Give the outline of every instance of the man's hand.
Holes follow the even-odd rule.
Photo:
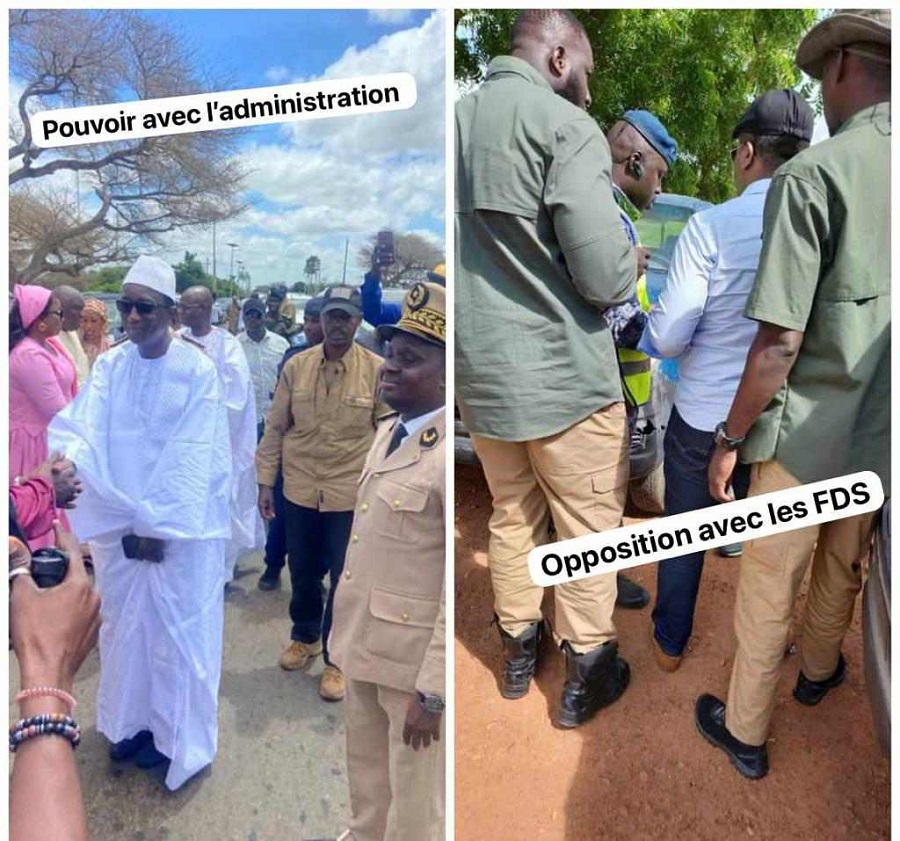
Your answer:
[[[708,469],[708,487],[710,495],[719,502],[731,502],[735,499],[733,490],[731,486],[731,480],[737,461],[737,451],[728,450],[718,445],[714,451]]]
[[[274,491],[272,487],[260,485],[258,495],[258,507],[260,515],[264,520],[271,520],[275,519]]]
[[[75,500],[82,491],[82,484],[76,473],[76,467],[72,461],[62,456],[52,461],[52,479],[58,508],[71,509],[75,507]]]
[[[440,726],[442,713],[430,713],[423,708],[415,696],[409,702],[403,733],[403,743],[416,750],[429,747],[432,740],[440,741]]]
[[[77,542],[70,534],[63,532],[58,520],[54,525],[58,547],[69,553],[70,561],[66,578],[56,587],[40,589],[30,576],[18,576],[11,582],[10,619],[12,643],[20,665],[22,687],[52,686],[71,692],[76,674],[85,658],[96,643],[100,625],[100,599],[92,587],[83,563]]]
[[[637,261],[637,278],[640,278],[645,273],[649,263],[651,254],[650,249],[639,245],[635,246],[635,250]]]

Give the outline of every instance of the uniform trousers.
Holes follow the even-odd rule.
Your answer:
[[[737,646],[727,700],[726,725],[732,736],[749,745],[760,746],[767,739],[780,671],[790,631],[793,606],[812,556],[812,569],[805,614],[799,639],[801,672],[809,679],[818,682],[831,676],[836,670],[844,637],[851,621],[855,599],[861,588],[861,560],[867,550],[875,517],[872,512],[746,542],[741,562],[734,620]],[[749,496],[790,488],[802,484],[776,460],[752,465]]]
[[[379,684],[347,679],[345,700],[348,778],[350,791],[351,817],[349,829],[341,838],[354,841],[444,841],[444,741],[432,742],[429,747],[416,750],[404,744],[402,737],[407,710],[413,694]]]
[[[559,541],[619,527],[626,502],[629,473],[628,430],[624,403],[610,404],[558,434],[526,442],[509,442],[472,435],[472,440],[493,498],[493,511],[490,523],[489,562],[496,611],[501,629],[516,637],[531,624],[540,621],[543,589],[532,582],[526,565],[530,549],[547,542],[551,515]],[[602,574],[554,587],[555,609],[555,634],[558,641],[567,640],[576,654],[590,651],[617,637],[612,615],[617,593],[616,574]]]

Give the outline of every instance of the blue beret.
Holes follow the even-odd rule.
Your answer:
[[[644,110],[629,110],[624,114],[623,119],[635,128],[662,157],[671,167],[677,159],[677,144],[657,117],[648,111]]]

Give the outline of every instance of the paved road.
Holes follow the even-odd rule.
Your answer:
[[[283,572],[285,590],[264,594],[255,587],[262,561],[258,556],[244,559],[226,598],[225,648],[219,711],[219,752],[211,771],[171,794],[159,782],[133,766],[114,768],[107,757],[107,741],[95,730],[95,702],[100,660],[95,651],[84,664],[75,688],[79,703],[78,718],[85,732],[78,758],[92,841],[291,841],[333,837],[344,828],[349,810],[344,747],[343,705],[321,702],[317,692],[321,658],[310,674],[282,672],[276,661],[289,636],[287,572]],[[19,684],[14,657],[10,658],[10,716],[17,714],[12,699]]]

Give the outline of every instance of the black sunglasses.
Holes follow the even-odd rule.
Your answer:
[[[54,315],[62,319],[63,313],[63,309],[58,310],[48,310],[44,318],[49,316]]]
[[[132,309],[135,309],[140,316],[148,316],[155,310],[163,306],[145,301],[137,301],[121,298],[116,300],[116,305],[117,309],[121,315],[125,316],[129,315]]]

